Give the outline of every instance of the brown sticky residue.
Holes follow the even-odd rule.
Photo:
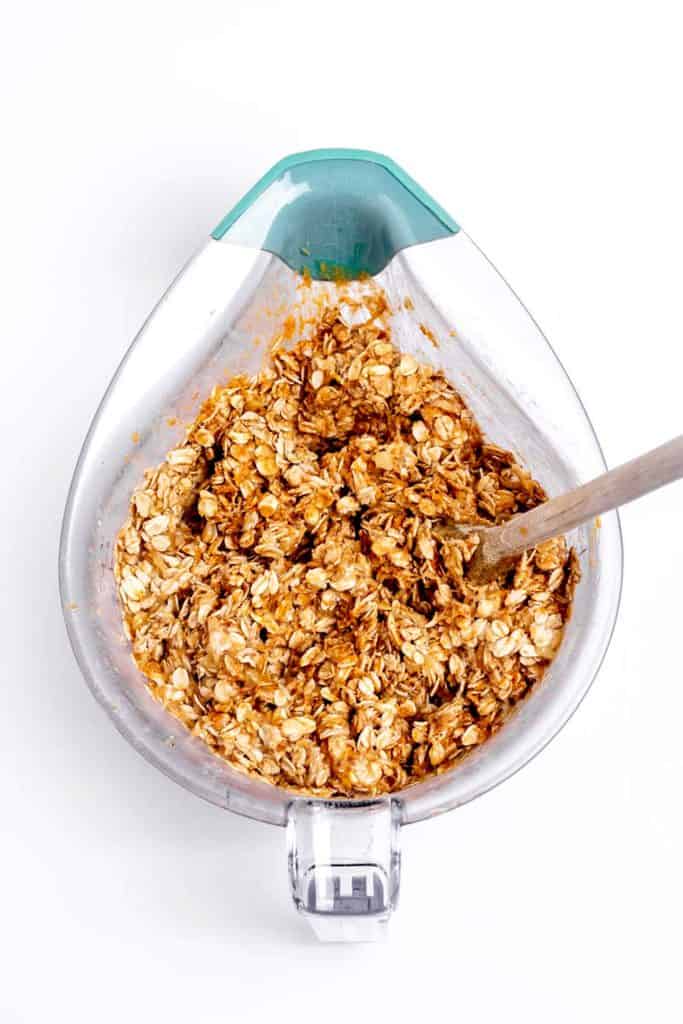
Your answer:
[[[600,515],[596,516],[594,522],[595,528],[596,530],[600,529],[602,525],[601,519]]]
[[[132,443],[137,445],[140,441],[140,436],[138,432],[134,431],[131,436],[131,439]]]
[[[176,417],[175,416],[171,416],[166,419],[166,423],[168,427],[175,427],[178,421]]]
[[[296,318],[291,314],[284,319],[281,334],[284,340],[290,340],[294,336],[296,329]]]
[[[77,602],[68,602],[65,606],[66,609],[70,611],[74,611],[78,610],[78,606]]]
[[[409,296],[405,296],[403,301],[403,305],[406,310],[411,311],[415,309],[414,304],[412,300]]]
[[[425,325],[421,323],[419,326],[420,330],[423,334],[431,343],[438,350],[440,346],[438,340],[432,330]]]
[[[297,283],[297,288],[310,288],[312,280],[310,269],[308,267],[304,267],[301,273],[301,281]]]
[[[338,264],[331,264],[321,261],[319,265],[321,274],[324,279],[331,281],[339,285],[344,285],[350,278],[348,273],[344,267]]]

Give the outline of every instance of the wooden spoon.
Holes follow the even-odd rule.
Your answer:
[[[565,494],[551,499],[497,526],[463,525],[450,524],[439,527],[437,531],[441,536],[479,535],[479,544],[468,564],[467,576],[473,583],[485,583],[510,567],[512,561],[527,550],[542,542],[561,535],[583,524],[604,512],[619,507],[683,476],[683,434],[673,440],[612,470]]]

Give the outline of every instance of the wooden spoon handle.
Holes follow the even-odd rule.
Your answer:
[[[683,434],[665,444],[618,467],[568,493],[552,499],[523,514],[516,516],[505,524],[487,530],[485,534],[486,560],[490,562],[519,555],[535,545],[568,532],[602,513],[626,504],[683,476]]]

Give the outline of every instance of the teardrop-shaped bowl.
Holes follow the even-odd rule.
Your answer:
[[[126,516],[131,494],[146,468],[157,464],[179,439],[215,382],[239,372],[255,372],[263,362],[265,344],[282,329],[286,319],[323,293],[331,297],[346,287],[338,278],[370,276],[387,291],[395,340],[401,348],[443,370],[466,399],[490,440],[516,452],[551,496],[603,472],[606,466],[588,416],[555,354],[528,312],[481,252],[437,204],[386,158],[352,151],[321,151],[290,159],[277,166],[227,218],[170,287],[131,346],[100,404],[81,451],[66,507],[60,548],[60,586],[69,636],[84,678],[121,733],[151,762],[190,791],[218,805],[273,824],[285,825],[290,792],[239,774],[186,731],[149,693],[124,637],[113,572],[114,539]],[[618,515],[610,512],[601,523],[576,531],[569,539],[579,553],[582,575],[561,648],[544,678],[499,733],[452,770],[407,788],[399,794],[404,823],[451,809],[487,791],[527,763],[563,726],[588,690],[608,647],[618,608],[622,575],[622,553]]]

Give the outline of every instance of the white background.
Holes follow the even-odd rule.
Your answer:
[[[0,1020],[3,1024],[297,1020],[546,1022],[680,1020],[683,717],[681,604],[683,483],[624,510],[627,578],[616,637],[593,691],[569,726],[541,757],[497,791],[454,813],[404,830],[403,898],[387,946],[318,947],[288,902],[282,831],[242,820],[204,804],[161,776],[128,748],[87,692],[67,646],[56,587],[57,531],[72,469],[95,404],[134,333],[175,273],[237,198],[280,156],[308,147],[343,145],[378,149],[394,157],[460,221],[518,291],[551,340],[585,400],[611,465],[681,432],[681,288],[683,239],[680,34],[674,2],[431,2],[268,3],[264,0],[86,3],[29,1],[5,6],[0,44],[1,132],[2,501],[0,827]]]

